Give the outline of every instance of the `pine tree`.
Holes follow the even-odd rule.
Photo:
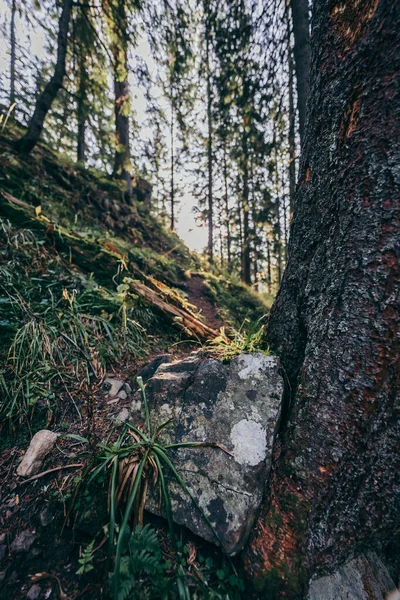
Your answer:
[[[34,148],[38,141],[41,134],[46,116],[58,92],[62,86],[64,78],[68,40],[68,33],[72,9],[72,0],[63,0],[62,6],[62,10],[59,22],[59,27],[57,45],[57,59],[53,75],[40,95],[37,101],[33,115],[28,126],[28,129],[24,136],[16,142],[15,146],[17,150],[24,153],[28,153]]]

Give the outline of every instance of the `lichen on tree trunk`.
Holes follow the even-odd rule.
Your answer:
[[[399,526],[396,479],[398,467],[400,379],[399,306],[400,92],[398,78],[400,66],[400,4],[391,0],[341,1],[315,0],[313,22],[311,83],[307,126],[290,240],[288,264],[277,300],[272,308],[267,334],[269,345],[280,357],[291,388],[290,408],[276,448],[272,475],[253,541],[245,556],[245,568],[268,598],[305,598],[310,575],[328,572],[352,555],[368,547],[383,552]]]

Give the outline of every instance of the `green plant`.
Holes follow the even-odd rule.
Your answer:
[[[3,235],[0,241],[0,356],[2,366],[0,370],[0,388],[2,395],[0,422],[8,421],[12,428],[16,422],[28,422],[37,407],[45,408],[51,414],[59,405],[59,398],[65,397],[79,415],[79,399],[95,379],[101,377],[108,365],[120,359],[125,355],[138,356],[146,349],[147,329],[155,316],[136,297],[120,287],[114,292],[98,286],[92,279],[71,271],[61,259],[46,248],[36,232],[14,228],[9,222],[0,219],[0,230]]]
[[[154,485],[159,481],[171,537],[175,541],[171,504],[166,477],[166,472],[170,473],[184,492],[190,497],[196,508],[210,528],[219,544],[221,542],[206,514],[198,504],[172,462],[168,454],[170,450],[180,448],[216,447],[229,454],[232,454],[217,442],[184,442],[173,444],[160,444],[159,439],[162,432],[172,419],[152,428],[146,394],[142,379],[138,377],[137,382],[141,390],[145,415],[145,432],[128,422],[114,442],[100,445],[102,451],[98,459],[100,463],[92,471],[90,481],[96,478],[106,469],[110,469],[108,500],[110,517],[109,528],[109,560],[114,553],[114,538],[116,531],[117,509],[124,498],[123,516],[119,528],[115,549],[115,558],[112,582],[112,593],[114,600],[118,600],[122,557],[126,548],[128,525],[133,512],[135,522],[141,525],[149,481]],[[182,579],[183,575],[178,572],[178,589],[182,600],[188,597]]]
[[[89,572],[93,570],[94,568],[92,564],[94,556],[94,550],[93,548],[94,544],[94,540],[90,543],[83,549],[81,557],[78,560],[80,566],[76,573],[78,575],[82,575]]]
[[[248,332],[244,331],[244,321],[240,330],[233,330],[228,338],[223,327],[219,335],[212,340],[205,348],[209,353],[216,356],[223,361],[229,361],[239,354],[244,353],[261,352],[266,354],[270,354],[269,347],[265,348],[264,339],[265,325],[258,320],[249,330]]]
[[[129,539],[127,551],[125,555],[121,557],[120,570],[120,582],[118,594],[118,600],[141,600],[145,598],[157,600],[163,600],[168,598],[168,591],[171,587],[171,578],[167,575],[172,565],[171,561],[164,561],[159,540],[156,531],[148,524],[142,527],[138,524]]]

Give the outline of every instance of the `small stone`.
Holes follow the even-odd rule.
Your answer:
[[[152,362],[151,362],[141,369],[141,370],[138,374],[138,376],[142,377],[144,383],[154,375],[160,365],[167,363],[171,363],[173,359],[172,355],[168,354],[163,354],[155,357]]]
[[[106,378],[104,384],[104,388],[107,392],[108,397],[113,397],[117,396],[119,391],[120,391],[124,384],[124,381],[114,378]]]
[[[6,540],[6,533],[2,533],[1,535],[0,533],[0,544],[3,544]]]
[[[127,396],[127,393],[123,390],[121,390],[118,394],[118,398],[122,400],[126,400]]]
[[[40,521],[42,526],[45,527],[49,525],[52,521],[54,519],[54,515],[51,510],[47,507],[45,508],[44,508],[40,514]]]
[[[11,552],[19,553],[26,552],[30,549],[35,540],[35,536],[32,532],[28,530],[24,530],[15,538],[11,545]]]
[[[48,430],[41,430],[34,435],[31,441],[26,453],[17,469],[17,475],[24,477],[28,477],[39,473],[45,458],[52,450],[59,435]]]
[[[7,549],[7,545],[3,544],[1,545],[0,546],[0,563],[6,555]]]
[[[128,420],[129,416],[129,412],[128,409],[124,408],[123,408],[114,419],[115,424],[121,424]]]
[[[128,384],[130,383],[125,383],[124,388],[127,394],[128,395],[132,393],[132,389],[130,385]]]
[[[32,585],[27,594],[26,597],[29,600],[37,600],[37,598],[39,598],[41,592],[41,588],[39,585],[35,584],[33,585]]]

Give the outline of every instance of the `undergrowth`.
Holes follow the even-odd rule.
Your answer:
[[[95,281],[68,267],[57,254],[53,254],[33,231],[12,228],[10,223],[0,219],[1,240],[0,245],[0,332],[1,338],[0,355],[1,359],[0,382],[3,399],[0,409],[0,422],[7,420],[12,424],[28,422],[37,406],[51,413],[57,409],[58,392],[79,412],[79,398],[83,389],[103,376],[107,366],[128,354],[133,357],[144,353],[147,346],[147,331],[155,319],[153,314],[123,283],[111,291],[97,285]]]
[[[264,319],[260,319],[253,324],[245,320],[239,330],[232,329],[229,338],[226,334],[224,328],[222,328],[220,334],[208,343],[205,348],[206,352],[224,362],[231,360],[242,353],[249,353],[260,352],[268,355],[270,352],[269,348],[265,343],[265,324],[260,322]]]
[[[126,598],[178,598],[184,600],[195,598],[224,598],[216,591],[211,591],[199,566],[195,564],[196,551],[193,546],[189,564],[185,555],[186,551],[177,539],[173,518],[168,482],[168,476],[176,482],[184,494],[190,497],[195,508],[213,534],[218,545],[223,549],[223,544],[206,514],[199,505],[174,465],[169,451],[184,448],[199,449],[210,446],[229,454],[231,453],[216,442],[197,442],[163,443],[159,438],[172,419],[153,427],[151,423],[144,385],[140,377],[136,380],[141,390],[144,410],[144,425],[137,426],[127,422],[115,437],[118,428],[110,432],[109,439],[99,446],[99,454],[84,481],[86,493],[91,483],[108,481],[108,503],[109,521],[106,527],[108,542],[107,573],[109,564],[114,565],[111,580],[111,596],[113,600],[122,600]],[[148,487],[159,488],[160,496],[167,519],[169,531],[168,541],[174,569],[170,560],[164,562],[158,540],[154,531],[148,527],[142,528]],[[228,583],[233,589],[241,586],[229,557],[224,558],[229,570]],[[226,577],[224,571],[220,571],[218,581],[221,586]],[[92,564],[82,556],[81,563],[82,568]],[[192,596],[189,587],[198,591],[202,589],[202,594]],[[187,578],[188,565],[196,586]],[[86,553],[92,561],[92,545]],[[79,481],[79,489],[83,481]]]

